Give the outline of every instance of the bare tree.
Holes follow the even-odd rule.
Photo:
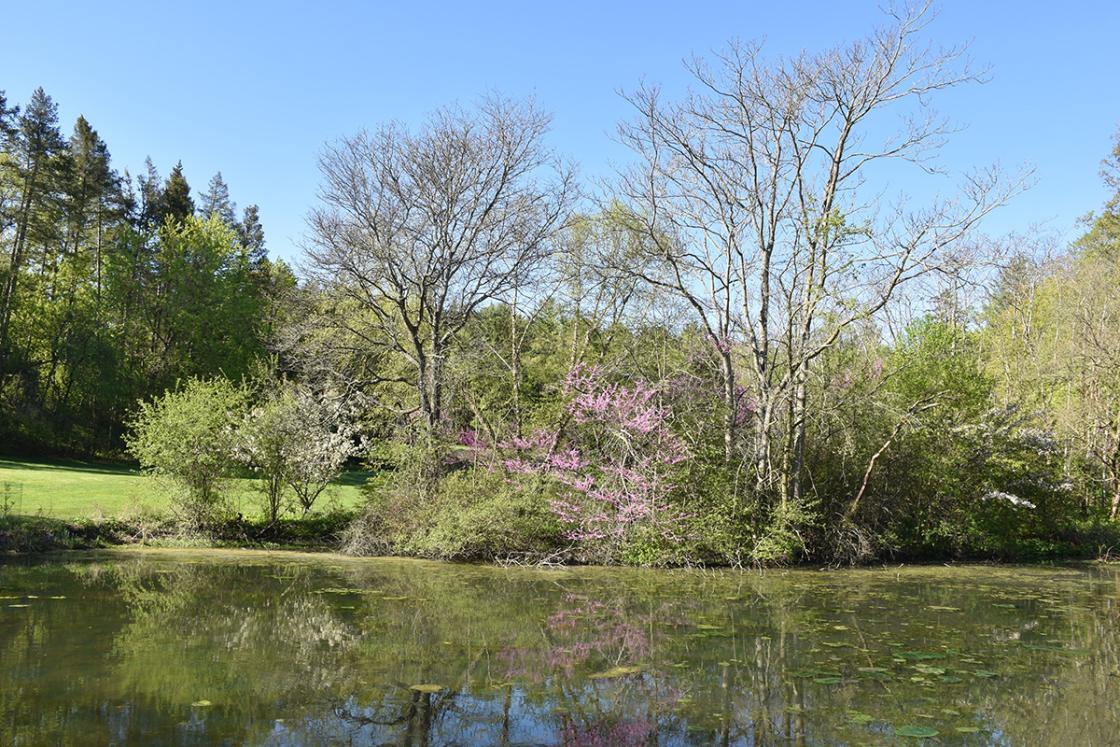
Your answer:
[[[382,377],[415,387],[418,411],[429,435],[439,426],[444,406],[444,367],[453,340],[476,310],[522,284],[525,277],[548,256],[552,236],[565,223],[574,193],[571,171],[561,166],[543,143],[550,119],[531,105],[491,98],[474,111],[449,108],[435,112],[416,133],[394,123],[347,138],[327,148],[321,158],[323,205],[309,216],[314,245],[309,253],[312,272],[360,312],[347,324],[367,342],[405,360],[407,373]]]
[[[868,177],[880,163],[896,161],[934,174],[930,159],[950,130],[929,108],[930,95],[977,78],[964,63],[961,49],[935,50],[918,39],[929,18],[926,4],[890,14],[890,23],[865,39],[827,52],[767,62],[758,47],[733,44],[711,64],[695,59],[688,67],[697,85],[680,103],[665,103],[656,88],[644,87],[628,97],[638,116],[620,128],[621,139],[639,156],[637,164],[620,175],[619,189],[646,240],[645,260],[628,266],[645,281],[679,295],[691,309],[721,359],[725,457],[729,464],[745,445],[761,492],[778,491],[783,499],[800,497],[810,367],[854,324],[876,317],[903,284],[932,272],[981,219],[1019,188],[991,169],[966,177],[957,197],[914,209],[903,196],[893,207],[867,188]],[[749,441],[739,431],[750,418],[753,426]]]

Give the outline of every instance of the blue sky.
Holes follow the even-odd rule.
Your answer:
[[[495,91],[516,97],[532,96],[555,116],[551,145],[577,163],[586,181],[606,176],[627,152],[611,140],[616,123],[629,114],[617,91],[634,88],[643,78],[673,92],[686,84],[681,59],[719,48],[730,38],[763,39],[774,54],[816,50],[860,36],[882,19],[876,2],[806,0],[799,3],[735,2],[378,3],[374,2],[226,3],[98,2],[21,3],[5,9],[5,41],[0,47],[0,88],[20,103],[40,84],[57,100],[66,133],[79,113],[86,116],[109,144],[116,167],[138,173],[149,154],[164,175],[180,158],[191,185],[202,190],[212,173],[221,170],[238,204],[259,203],[271,252],[293,259],[319,184],[315,158],[324,142],[389,119],[416,122],[434,107]],[[991,68],[991,82],[944,95],[937,108],[963,128],[943,153],[942,163],[952,170],[998,162],[1010,169],[1033,166],[1037,184],[985,224],[993,234],[1038,225],[1067,238],[1074,235],[1077,217],[1100,205],[1106,194],[1096,173],[1120,119],[1114,50],[1120,2],[968,2],[948,0],[927,34],[936,43],[971,42],[971,58]],[[904,182],[882,185],[887,191],[908,191]]]

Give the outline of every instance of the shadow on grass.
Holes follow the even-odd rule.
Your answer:
[[[58,459],[42,461],[28,461],[16,459],[0,458],[0,469],[47,471],[76,471],[97,474],[107,474],[121,476],[138,476],[142,474],[135,467],[127,464],[67,459]]]
[[[359,487],[364,486],[368,480],[377,473],[369,470],[349,470],[342,473],[336,480],[332,481],[332,485],[342,486]]]
[[[103,548],[128,544],[179,545],[232,548],[293,549],[308,551],[325,551],[337,549],[341,532],[355,515],[350,511],[334,511],[298,519],[285,519],[272,524],[262,521],[235,519],[221,522],[202,531],[187,531],[166,517],[140,519],[72,520],[44,516],[0,515],[0,554],[22,554],[67,550]]]

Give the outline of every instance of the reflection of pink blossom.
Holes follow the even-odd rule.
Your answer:
[[[572,747],[624,747],[650,744],[656,733],[656,724],[648,720],[619,719],[612,721],[595,721],[584,723],[569,721],[564,724],[562,738],[564,745]]]
[[[650,623],[646,617],[632,622],[623,609],[576,594],[566,594],[563,599],[564,606],[549,616],[545,624],[547,647],[543,649],[520,647],[505,648],[498,652],[498,658],[506,666],[506,676],[538,681],[557,673],[569,678],[578,674],[586,675],[590,669],[607,667],[620,662],[639,662],[649,657],[652,645],[646,632]]]

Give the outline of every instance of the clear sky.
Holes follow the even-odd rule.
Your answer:
[[[534,98],[555,115],[551,145],[575,161],[587,182],[606,175],[627,153],[611,139],[617,122],[629,114],[617,91],[634,88],[643,78],[673,91],[684,85],[682,58],[721,47],[729,38],[762,39],[774,54],[818,49],[861,36],[882,18],[876,2],[840,0],[706,2],[446,2],[225,2],[68,2],[7,4],[0,55],[0,89],[21,104],[40,84],[57,101],[66,134],[79,114],[84,114],[110,146],[116,168],[139,173],[150,154],[164,176],[180,158],[192,187],[200,191],[214,172],[221,170],[239,206],[258,202],[271,252],[293,259],[317,191],[317,154],[324,142],[392,118],[415,123],[429,110],[451,101],[469,102],[487,91]],[[1076,218],[1100,204],[1106,195],[1097,171],[1120,119],[1120,95],[1115,59],[1120,3],[1110,0],[1088,2],[945,0],[928,36],[937,43],[971,42],[971,58],[991,68],[991,82],[944,96],[937,108],[964,128],[944,153],[943,164],[959,169],[996,162],[1013,169],[1025,164],[1036,168],[1036,185],[985,225],[993,233],[1039,224],[1067,238],[1073,235]]]

